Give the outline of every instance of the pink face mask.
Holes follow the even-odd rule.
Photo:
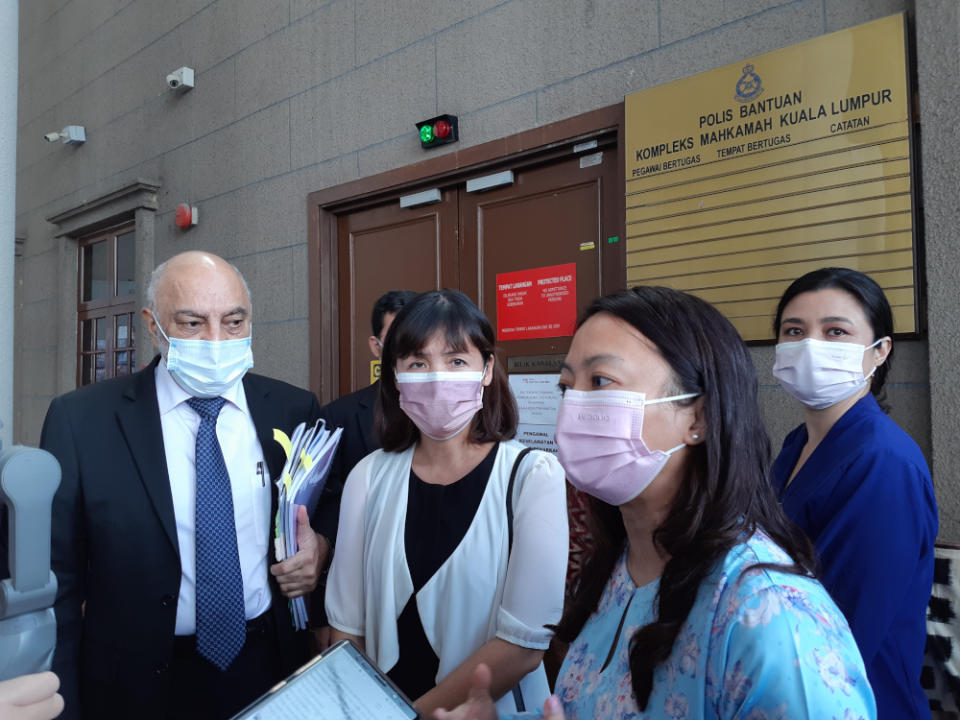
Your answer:
[[[459,434],[471,421],[482,405],[484,371],[444,371],[440,372],[413,372],[396,374],[400,407],[423,434],[435,440],[447,440]]]
[[[644,394],[630,391],[577,391],[567,389],[564,394],[559,410],[556,432],[559,460],[569,480],[575,487],[612,505],[619,506],[633,499],[646,489],[667,462],[671,454],[682,448],[684,443],[666,451],[648,449],[641,437],[645,405],[697,397],[696,393],[668,397],[647,401]]]

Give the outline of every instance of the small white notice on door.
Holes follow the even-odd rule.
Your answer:
[[[555,426],[561,396],[558,384],[560,374],[509,374],[510,387],[517,401],[519,412],[519,422],[523,424],[546,425]]]
[[[516,439],[524,445],[533,449],[549,452],[555,455],[559,452],[555,440],[555,425],[542,425],[524,424],[518,424]]]
[[[601,164],[603,152],[602,151],[580,157],[579,164],[580,169],[582,169]]]

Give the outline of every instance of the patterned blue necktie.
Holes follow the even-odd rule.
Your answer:
[[[196,633],[198,653],[221,670],[228,668],[242,648],[246,637],[245,606],[230,481],[216,432],[217,419],[225,400],[221,397],[207,399],[194,397],[186,401],[201,419],[196,441]]]

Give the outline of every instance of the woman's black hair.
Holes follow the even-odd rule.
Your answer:
[[[376,423],[382,448],[387,451],[402,451],[414,444],[420,437],[420,431],[400,407],[398,390],[394,373],[397,360],[421,351],[437,331],[442,332],[450,348],[458,352],[465,351],[470,343],[479,350],[485,364],[495,353],[494,332],[487,318],[467,296],[456,290],[445,289],[421,294],[400,309],[389,329],[383,347],[378,409]],[[476,443],[511,439],[517,432],[518,410],[502,365],[494,362],[492,382],[484,389],[483,406],[473,419],[469,432],[469,439]]]
[[[641,286],[602,297],[591,303],[580,324],[603,312],[632,325],[656,347],[673,371],[675,387],[664,390],[672,394],[696,393],[699,399],[675,401],[684,406],[701,401],[704,424],[703,443],[690,447],[690,459],[667,516],[654,533],[653,540],[669,558],[660,580],[655,621],[637,630],[631,639],[629,659],[632,685],[639,708],[645,711],[653,685],[654,669],[669,658],[677,637],[694,604],[702,581],[732,548],[755,531],[762,530],[790,555],[794,565],[775,566],[777,570],[812,575],[815,564],[812,546],[799,529],[782,513],[769,480],[770,444],[758,403],[758,383],[750,354],[736,330],[720,312],[697,297],[670,288]],[[573,642],[594,610],[625,546],[627,536],[619,508],[590,497],[590,527],[593,543],[573,597],[555,631],[560,641]]]
[[[778,304],[773,326],[775,337],[779,337],[781,323],[784,310],[787,304],[800,294],[825,289],[838,289],[846,292],[856,299],[868,320],[873,332],[873,341],[886,337],[893,337],[893,317],[891,307],[881,287],[870,277],[860,272],[847,268],[829,267],[810,272],[795,280],[785,291]],[[883,388],[891,366],[893,346],[884,363],[876,368],[871,380],[871,391],[886,411]]]

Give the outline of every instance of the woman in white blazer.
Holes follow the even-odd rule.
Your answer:
[[[474,667],[482,661],[493,669],[492,693],[503,711],[539,708],[550,693],[541,660],[553,634],[546,626],[556,624],[562,613],[568,542],[564,471],[549,453],[529,451],[516,441],[517,409],[503,369],[495,361],[493,331],[485,315],[460,291],[447,290],[424,293],[400,310],[384,342],[377,423],[382,447],[361,461],[349,475],[343,494],[336,550],[327,586],[326,607],[334,641],[346,638],[361,646],[427,716],[437,707],[452,707],[466,700]]]

